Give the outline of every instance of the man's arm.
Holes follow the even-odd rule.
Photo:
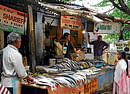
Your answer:
[[[22,61],[22,57],[19,53],[19,55],[15,55],[15,58],[13,58],[13,62],[15,70],[17,74],[20,79],[20,80],[24,78],[25,79],[27,79],[28,83],[31,83],[29,82],[34,83],[33,78],[32,78],[28,76]],[[14,61],[14,59],[15,59],[15,60]]]
[[[73,50],[75,54],[76,52],[77,51],[75,47],[73,45]]]
[[[90,35],[88,33],[88,42],[90,45],[94,45],[95,41],[91,41],[90,43]]]
[[[105,42],[104,41],[105,47],[104,46],[103,51],[109,47],[109,44]]]
[[[22,60],[22,56],[19,54],[14,53],[11,58],[13,60],[11,60],[13,63],[16,74],[17,72],[18,77],[23,78],[27,76],[27,73],[23,64]]]
[[[103,51],[109,47],[110,46],[105,46],[103,49]]]
[[[69,44],[74,53],[77,51],[72,42],[69,41]]]

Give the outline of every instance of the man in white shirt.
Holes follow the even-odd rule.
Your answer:
[[[31,77],[27,76],[27,74],[24,66],[22,60],[22,55],[19,53],[18,48],[20,48],[21,44],[21,38],[20,34],[15,32],[12,32],[8,35],[7,40],[7,44],[8,42],[7,48],[6,46],[3,50],[3,69],[1,83],[11,91],[9,92],[15,92],[15,93],[12,94],[16,94],[16,90],[17,85],[20,79],[23,78],[27,79],[29,81],[33,81],[33,79]]]

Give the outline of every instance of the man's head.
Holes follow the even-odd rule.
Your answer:
[[[100,34],[98,37],[98,41],[102,41],[102,36]]]
[[[68,33],[64,33],[64,37],[66,40],[70,40],[70,34]]]
[[[21,44],[21,37],[19,33],[15,32],[11,32],[7,37],[7,43],[12,45],[16,47],[16,48],[20,48]]]

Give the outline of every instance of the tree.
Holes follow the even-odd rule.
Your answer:
[[[110,0],[110,1],[113,5],[114,6],[120,10],[124,12],[129,15],[130,15],[130,5],[128,8],[129,2],[130,4],[129,0],[128,1],[126,0]]]
[[[110,1],[112,3],[114,7],[124,12],[129,15],[130,15],[130,1],[128,0],[103,0],[103,1],[98,4],[98,5],[102,6],[106,6]],[[74,0],[62,0],[65,1],[76,1]],[[81,1],[83,0],[78,0]]]
[[[126,26],[129,26],[125,24],[124,23],[121,27],[121,30],[120,35],[116,35],[116,36],[109,34],[111,35],[107,35],[104,37],[105,39],[110,38],[111,39],[110,42],[112,42],[114,38],[117,39],[121,38],[125,40],[130,40],[129,36],[130,38],[130,30],[128,29],[129,30],[125,29],[122,29]],[[119,10],[121,9],[115,8],[114,9],[112,12],[112,13],[109,14],[109,16],[118,17],[128,19],[130,19],[130,15],[129,17],[128,13],[125,12],[124,14],[124,11]],[[97,6],[98,6],[101,7],[99,6],[104,7],[110,4],[109,2],[111,1],[108,0],[103,0],[103,1],[96,5]],[[127,1],[127,6],[130,6],[130,2]],[[120,0],[116,0],[118,1]]]
[[[115,9],[116,8],[120,10],[121,11],[122,11],[128,15],[130,15],[130,1],[128,0],[104,0],[102,1],[98,4],[94,6],[102,7],[110,5],[110,1],[113,5]]]
[[[106,34],[103,39],[105,41],[109,43],[113,43],[112,42],[119,39],[119,34]]]

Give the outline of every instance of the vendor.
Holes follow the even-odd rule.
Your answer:
[[[93,45],[94,49],[93,47],[94,53],[94,59],[97,59],[102,60],[103,51],[109,47],[109,44],[103,41],[102,42],[102,37],[103,36],[99,35],[97,40],[90,42],[90,36],[88,37],[89,39],[89,44],[92,45]]]
[[[45,42],[44,40],[45,44],[45,47],[46,51],[50,52],[52,40],[49,36],[50,32],[48,29],[46,32],[45,30]]]
[[[63,37],[64,39],[63,49],[63,53],[65,58],[70,58],[71,60],[71,54],[75,52],[76,52],[76,47],[75,49],[73,45],[71,41],[70,43],[70,34],[68,33],[64,33]]]
[[[18,48],[20,48],[21,44],[21,38],[20,34],[15,32],[11,32],[7,37],[7,44],[8,42],[7,48],[6,46],[3,50],[3,70],[1,78],[2,78],[1,81],[2,85],[4,85],[11,93],[12,94],[17,94],[16,91],[16,87],[19,88],[17,87],[19,86],[15,86],[19,84],[19,80],[23,78],[26,79],[27,79],[28,82],[32,81],[33,83],[33,79],[27,75],[27,73],[23,64],[22,57],[23,56],[19,53]]]

